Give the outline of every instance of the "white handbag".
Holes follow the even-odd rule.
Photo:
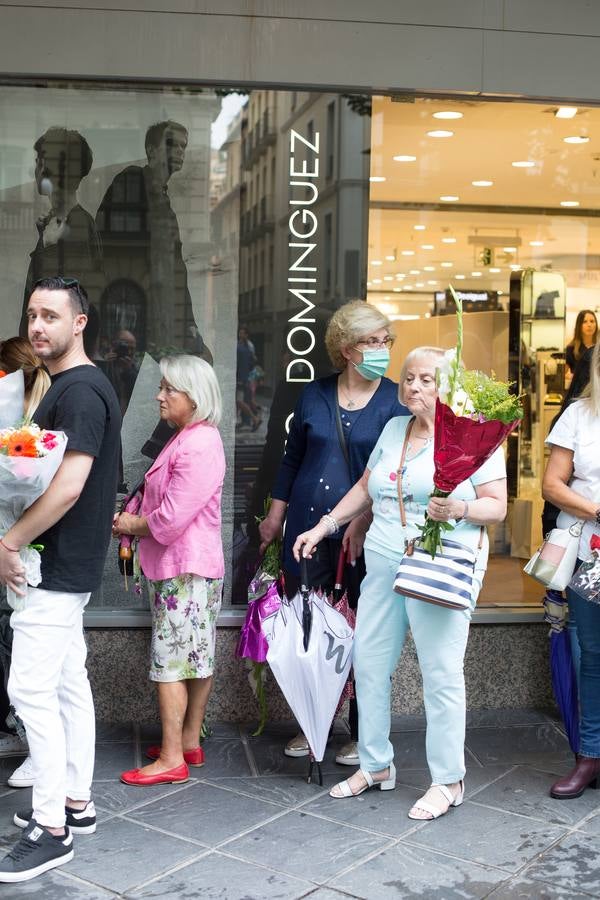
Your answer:
[[[579,540],[583,526],[585,520],[578,520],[568,528],[556,528],[551,530],[540,547],[524,567],[524,572],[537,580],[550,589],[561,591],[566,588],[573,574],[578,554]]]

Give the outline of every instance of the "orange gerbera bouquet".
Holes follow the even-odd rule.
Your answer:
[[[62,461],[68,440],[64,433],[45,430],[30,422],[23,422],[23,372],[20,371],[0,377],[0,536],[4,535],[22,515],[47,489]],[[40,545],[31,545],[20,550],[21,559],[24,565],[28,584],[35,586],[41,582]],[[22,608],[23,600],[7,590],[8,602],[15,609]]]

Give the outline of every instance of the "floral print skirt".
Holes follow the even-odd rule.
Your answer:
[[[148,580],[152,621],[151,656],[149,677],[151,681],[168,682],[210,677],[213,673],[216,635],[216,623],[222,600],[223,578],[207,578],[190,574],[184,574],[173,578],[157,581]]]

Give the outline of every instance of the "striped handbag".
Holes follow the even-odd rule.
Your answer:
[[[419,546],[419,538],[409,541],[404,555],[400,561],[394,583],[394,590],[400,594],[434,604],[458,610],[467,610],[471,608],[473,592],[475,563],[483,542],[483,526],[480,530],[479,546],[475,551],[456,541],[442,538],[442,549],[433,559],[430,553]],[[397,472],[397,484],[401,522],[406,528],[406,519],[402,488],[402,477],[408,441],[414,418],[407,427],[399,468]]]

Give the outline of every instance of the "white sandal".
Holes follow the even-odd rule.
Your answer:
[[[362,793],[372,787],[377,787],[381,790],[394,790],[396,783],[396,771],[393,761],[389,766],[389,773],[387,779],[378,781],[374,779],[371,773],[361,769],[357,770],[362,776],[366,783],[357,790],[353,792],[349,784],[349,779],[340,782],[333,787],[328,795],[334,799],[339,799],[359,796]],[[333,791],[337,788],[342,793],[334,795]]]
[[[450,807],[458,807],[463,803],[464,795],[464,780],[459,781],[459,790],[455,797],[445,784],[432,784],[424,796],[418,800],[408,813],[408,817],[414,820],[421,821],[430,821],[439,817],[447,813]],[[435,787],[449,803],[445,809],[435,806],[426,799],[427,795]],[[412,809],[418,809],[430,814],[431,818],[423,818],[419,816],[411,815]]]

